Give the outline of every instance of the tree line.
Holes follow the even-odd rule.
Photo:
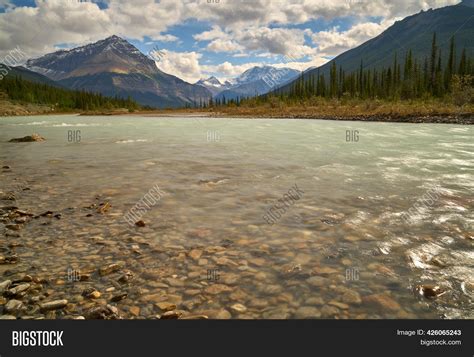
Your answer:
[[[421,60],[414,57],[412,50],[408,50],[402,60],[395,52],[392,64],[382,69],[365,69],[362,60],[358,70],[350,72],[337,65],[336,61],[332,62],[329,73],[329,78],[318,72],[312,76],[302,75],[284,90],[277,90],[265,95],[248,98],[239,98],[232,102],[238,105],[247,103],[258,104],[265,103],[277,97],[286,102],[302,100],[313,97],[400,100],[439,98],[443,98],[454,93],[465,94],[463,101],[473,102],[474,72],[474,62],[472,58],[468,57],[466,49],[462,50],[460,58],[456,58],[456,47],[455,38],[451,36],[447,60],[443,61],[443,54],[437,43],[437,36],[435,32],[433,36],[430,55]],[[208,103],[212,105],[230,105],[224,101],[224,103]]]
[[[0,91],[5,92],[11,100],[37,104],[50,105],[61,110],[97,110],[125,108],[131,110],[139,109],[140,105],[130,98],[125,99],[117,96],[113,97],[106,97],[101,94],[88,92],[81,90],[71,90],[60,88],[47,84],[34,82],[23,79],[21,76],[7,76],[0,81]]]

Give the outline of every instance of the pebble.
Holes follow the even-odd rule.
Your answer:
[[[60,300],[56,300],[49,302],[47,302],[40,304],[40,308],[42,311],[46,311],[60,309],[64,308],[67,305],[68,301],[64,299]]]
[[[21,229],[21,225],[19,224],[8,224],[4,226],[6,227],[4,228],[8,228],[6,229],[17,231]]]
[[[372,294],[374,295],[365,296],[363,299],[364,302],[370,304],[375,304],[384,309],[395,311],[400,310],[401,308],[399,304],[389,296],[385,294]]]
[[[341,299],[342,301],[343,302],[349,304],[360,304],[363,302],[359,293],[355,291],[348,291],[343,294]]]
[[[131,314],[137,317],[140,315],[140,307],[136,306],[131,306],[129,310]]]
[[[183,313],[183,312],[175,310],[173,311],[168,311],[161,315],[160,318],[161,319],[177,319],[181,317]]]
[[[115,272],[119,271],[121,268],[122,267],[118,264],[114,263],[107,265],[100,268],[99,270],[99,274],[102,276],[108,275]]]
[[[29,283],[25,283],[23,284],[17,285],[17,286],[6,291],[5,294],[8,296],[16,296],[26,291],[30,288],[31,285]]]
[[[185,320],[204,319],[208,319],[208,316],[206,315],[200,314],[202,315],[197,314],[199,315],[184,315],[179,318]]]
[[[220,309],[215,316],[215,319],[231,319],[232,317],[231,313],[225,309]]]
[[[127,292],[122,292],[118,294],[113,296],[111,299],[112,302],[118,302],[123,300],[127,298],[128,294]]]
[[[447,291],[439,286],[429,285],[419,285],[414,289],[422,296],[428,299],[434,299],[443,295],[447,292]]]
[[[142,220],[138,220],[140,221],[135,222],[135,225],[138,227],[145,227],[146,225],[144,221]]]
[[[23,308],[24,306],[22,302],[18,300],[14,299],[10,300],[9,300],[4,307],[4,311],[8,313],[16,313],[20,312]]]
[[[349,309],[349,305],[347,304],[336,301],[333,300],[328,303],[328,305],[334,306],[342,310],[346,310]]]
[[[339,310],[337,307],[328,305],[324,305],[321,309],[321,316],[324,318],[331,318],[339,315]]]
[[[94,288],[91,287],[86,289],[82,292],[82,296],[93,299],[97,299],[100,298],[101,294],[99,291]]]
[[[16,317],[12,315],[0,315],[0,319],[3,320],[16,320]]]
[[[247,308],[243,305],[239,303],[237,303],[231,306],[231,310],[232,310],[239,313],[245,313],[247,310]]]
[[[178,307],[176,305],[169,302],[160,302],[156,304],[158,308],[160,308],[161,311],[165,311],[165,312],[174,310]]]
[[[190,251],[189,254],[190,257],[195,260],[199,260],[203,253],[203,251],[198,249],[194,249]]]
[[[308,284],[317,287],[327,286],[329,281],[328,279],[323,277],[318,276],[315,276],[311,277],[306,280]]]
[[[6,290],[8,289],[12,282],[11,280],[6,280],[1,283],[0,284],[0,294],[1,294]]]
[[[318,309],[314,307],[307,306],[303,306],[298,308],[293,316],[297,319],[316,319],[321,317],[321,311]]]
[[[222,284],[213,284],[205,289],[205,292],[209,294],[215,295],[223,293],[232,291],[232,288],[226,285]]]

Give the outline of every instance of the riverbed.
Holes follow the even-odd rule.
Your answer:
[[[0,133],[1,247],[0,284],[10,279],[1,302],[4,316],[28,318],[237,318],[251,319],[332,318],[474,318],[474,131],[473,126],[276,119],[258,120],[192,117],[157,118],[134,116],[103,117],[65,115],[59,116],[7,117],[0,120]],[[138,226],[124,217],[156,186],[163,193],[134,213]],[[45,142],[9,143],[10,139],[33,134],[44,136]],[[50,301],[62,301],[57,307],[44,307]],[[16,306],[5,307],[12,299],[22,302]],[[24,291],[7,292],[21,285]]]

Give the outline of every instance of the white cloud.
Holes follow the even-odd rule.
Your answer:
[[[255,55],[266,56],[281,54],[294,56],[299,61],[293,61],[287,65],[299,69],[306,65],[317,65],[326,60],[324,56],[332,56],[359,44],[376,35],[398,18],[424,10],[458,3],[460,0],[249,0],[220,0],[217,4],[206,0],[133,0],[107,0],[107,8],[101,9],[96,3],[70,0],[36,0],[36,7],[22,6],[13,6],[9,0],[0,0],[0,5],[6,12],[0,14],[0,57],[5,56],[9,51],[17,46],[30,57],[38,56],[55,50],[58,44],[79,45],[99,40],[113,34],[132,39],[142,40],[146,37],[156,41],[170,42],[180,40],[175,36],[166,33],[173,26],[190,19],[206,20],[214,26],[209,30],[193,36],[197,42],[208,42],[201,45],[213,52],[228,53],[230,58],[245,55],[251,52]],[[214,67],[199,66],[200,54],[196,52],[176,52],[168,51],[169,59],[158,63],[163,70],[191,81],[197,80],[203,74],[216,70],[224,76],[231,76],[251,67],[253,63],[236,65],[226,62]],[[350,15],[354,26],[345,32],[335,28],[315,33],[293,28],[288,28],[287,24],[301,24],[314,19],[331,19]],[[382,23],[371,23],[366,19],[370,17],[382,17]],[[308,37],[313,41],[314,48],[307,45]],[[311,58],[303,63],[302,58]]]
[[[335,56],[349,49],[353,48],[378,35],[393,23],[391,22],[384,22],[380,24],[370,22],[364,23],[360,23],[355,25],[347,31],[339,31],[338,28],[333,28],[327,31],[322,31],[312,34],[312,43],[317,46],[319,53],[329,56]]]
[[[156,62],[158,68],[166,73],[174,75],[190,83],[194,83],[202,77],[201,68],[199,64],[199,61],[202,55],[196,52],[175,52],[167,50],[160,50],[163,54],[161,57],[159,62]]]

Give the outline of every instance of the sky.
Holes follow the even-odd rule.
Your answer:
[[[177,76],[191,83],[213,75],[223,81],[237,76],[253,66],[270,65],[304,70],[310,67],[319,66],[338,55],[378,35],[395,22],[420,11],[456,4],[461,0],[218,0],[89,0],[0,0],[0,62],[12,51],[22,51],[21,59],[16,56],[19,62],[58,50],[71,48],[97,41],[113,35],[125,38],[145,54],[161,51],[156,65],[163,71]]]

